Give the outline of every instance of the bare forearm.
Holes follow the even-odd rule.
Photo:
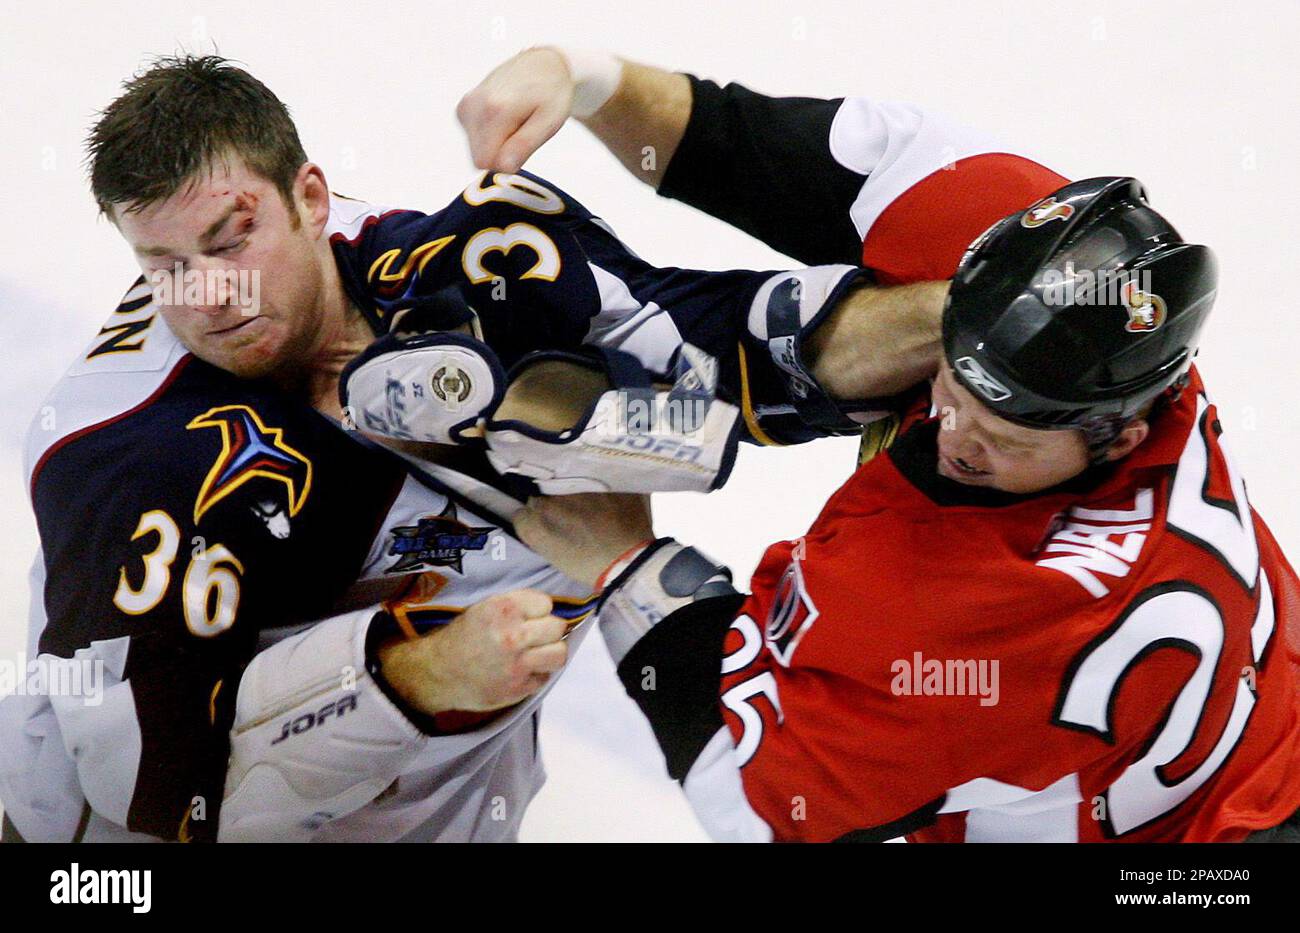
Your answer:
[[[423,638],[409,641],[394,637],[378,648],[377,653],[383,675],[392,688],[412,707],[427,715],[434,715],[454,708],[453,696],[454,684],[442,675],[441,665],[433,662],[437,655],[437,646],[430,641],[443,633],[436,632]]]
[[[581,121],[619,160],[634,176],[653,187],[658,187],[666,168],[683,136],[690,118],[692,99],[690,82],[685,75],[666,71],[650,66],[625,61],[621,80],[615,94],[591,117]]]
[[[863,285],[852,290],[810,337],[804,351],[816,378],[832,397],[846,401],[894,395],[933,376],[941,348],[941,320],[949,282],[939,281],[887,287]]]

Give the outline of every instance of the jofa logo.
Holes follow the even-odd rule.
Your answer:
[[[308,712],[282,723],[281,735],[269,744],[275,745],[294,735],[298,735],[324,724],[331,716],[342,717],[347,711],[355,711],[358,699],[354,693],[329,703],[314,712]]]

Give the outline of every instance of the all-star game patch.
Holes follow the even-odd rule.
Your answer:
[[[386,569],[385,573],[405,573],[445,566],[463,574],[462,564],[465,552],[483,550],[495,528],[491,526],[469,526],[458,518],[455,503],[450,501],[440,514],[419,519],[416,525],[394,527],[392,531],[394,538],[387,555],[399,557],[397,561]]]

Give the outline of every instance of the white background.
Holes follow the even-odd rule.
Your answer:
[[[761,92],[831,97],[853,95],[914,101],[1031,147],[1066,176],[1135,174],[1189,240],[1211,244],[1222,262],[1222,288],[1200,363],[1257,507],[1292,554],[1300,550],[1300,505],[1295,501],[1299,419],[1294,402],[1300,315],[1289,289],[1297,268],[1297,62],[1300,58],[1300,2],[935,2],[652,2],[483,3],[473,0],[375,3],[135,2],[128,6],[3,0],[0,4],[0,419],[0,658],[22,648],[28,598],[24,577],[37,541],[21,476],[20,439],[41,398],[108,313],[136,273],[130,254],[108,223],[97,219],[80,164],[81,143],[97,109],[115,97],[119,83],[153,54],[213,49],[242,61],[291,107],[308,152],[339,192],[374,202],[433,210],[450,200],[472,173],[452,109],[460,96],[496,63],[528,45],[549,42],[610,49],[649,63],[745,83]],[[525,839],[699,839],[701,833],[666,777],[645,729],[618,690],[598,639],[591,639],[548,702],[543,737],[551,780],[524,822]],[[709,497],[659,497],[658,529],[701,545],[733,566],[743,583],[767,543],[799,534],[853,465],[853,443],[827,440],[793,451],[747,451],[726,491]],[[641,255],[660,263],[712,268],[780,268],[794,265],[735,231],[638,186],[581,128],[569,127],[529,165],[602,214]]]

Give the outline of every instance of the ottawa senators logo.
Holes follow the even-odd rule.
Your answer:
[[[1128,319],[1125,325],[1125,331],[1132,333],[1142,333],[1154,331],[1163,324],[1167,316],[1167,306],[1161,297],[1153,293],[1142,291],[1137,285],[1137,281],[1130,281],[1125,283],[1120,292],[1120,299],[1128,313]]]
[[[781,664],[788,666],[792,655],[803,636],[820,614],[806,591],[799,561],[795,559],[787,568],[776,589],[766,623],[766,637],[771,653]]]
[[[1049,196],[1037,202],[1026,210],[1022,216],[1020,222],[1023,227],[1032,229],[1056,219],[1064,221],[1069,219],[1076,210],[1073,206],[1056,202],[1054,197]]]

